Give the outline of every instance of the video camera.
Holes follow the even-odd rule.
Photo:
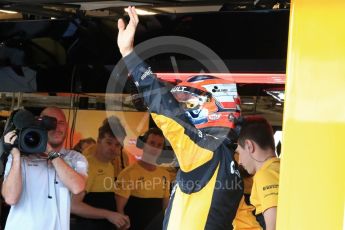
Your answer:
[[[30,112],[28,110],[20,109],[12,112],[7,122],[5,127],[3,136],[12,130],[16,130],[18,138],[13,145],[19,149],[21,153],[25,154],[40,153],[45,152],[47,146],[48,138],[48,131],[56,129],[57,122],[56,118],[47,116],[40,117],[36,117]]]

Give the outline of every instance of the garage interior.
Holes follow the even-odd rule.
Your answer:
[[[137,33],[136,43],[160,36],[181,36],[193,39],[205,45],[215,52],[226,65],[230,73],[273,74],[285,75],[290,1],[273,0],[233,1],[90,1],[47,1],[35,0],[30,2],[24,1],[1,1],[0,6],[0,34],[1,66],[11,68],[19,77],[26,74],[22,67],[30,68],[34,73],[36,83],[33,88],[21,88],[18,83],[13,87],[1,88],[0,109],[4,115],[13,108],[20,106],[32,108],[53,104],[66,108],[73,106],[83,109],[104,109],[105,93],[112,67],[120,60],[120,55],[116,48],[116,22],[119,17],[126,17],[125,6],[134,5],[139,9],[141,24]],[[284,83],[273,84],[263,81],[258,83],[239,83],[238,89],[242,102],[242,111],[246,114],[261,114],[271,121],[274,126],[281,126],[284,101]],[[190,73],[209,72],[199,61],[185,55],[174,53],[165,53],[151,57],[147,61],[157,73]],[[122,109],[128,111],[145,110],[144,106],[138,104],[137,96],[132,83],[129,79],[121,92],[114,92],[113,98],[116,102],[111,110]]]

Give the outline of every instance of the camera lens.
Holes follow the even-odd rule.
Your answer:
[[[48,139],[47,132],[46,130],[39,127],[28,127],[21,130],[18,136],[18,146],[21,152],[27,154],[36,153],[40,153],[45,152]]]
[[[41,138],[40,134],[34,131],[31,131],[27,133],[26,134],[24,137],[24,141],[25,145],[31,148],[34,148],[38,146],[41,140]]]

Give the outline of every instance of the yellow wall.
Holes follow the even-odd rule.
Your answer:
[[[149,117],[148,113],[144,112],[133,112],[111,111],[87,110],[78,110],[77,115],[77,121],[73,141],[74,145],[82,138],[92,137],[97,140],[98,133],[98,129],[102,123],[105,118],[113,115],[118,116],[126,130],[127,134],[124,144],[126,151],[134,155],[141,155],[141,150],[135,147],[136,142],[136,138],[143,133],[148,129]],[[72,110],[70,116],[70,127],[72,123]],[[65,114],[68,120],[68,110],[64,110]],[[68,139],[67,145],[69,148],[69,136]]]
[[[345,45],[345,0],[294,0],[292,4],[290,18],[289,43],[287,70],[286,99],[283,122],[283,138],[280,186],[277,229],[282,230],[339,230],[344,229],[345,183]]]

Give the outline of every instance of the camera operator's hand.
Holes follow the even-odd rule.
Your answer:
[[[22,191],[22,187],[23,183],[22,182],[21,163],[20,154],[21,154],[18,148],[14,146],[15,140],[16,142],[17,136],[16,131],[11,131],[4,135],[4,146],[7,145],[7,150],[6,151],[11,153],[12,159],[9,156],[9,160],[11,160],[11,167],[8,173],[6,180],[4,180],[2,187],[2,191],[1,191],[6,203],[10,205],[14,205],[19,201]]]
[[[13,157],[20,157],[20,152],[18,148],[16,147],[14,147],[14,143],[17,138],[17,135],[15,130],[12,131],[7,133],[4,137],[4,144],[10,146],[9,149],[10,149],[10,153],[11,153]]]

